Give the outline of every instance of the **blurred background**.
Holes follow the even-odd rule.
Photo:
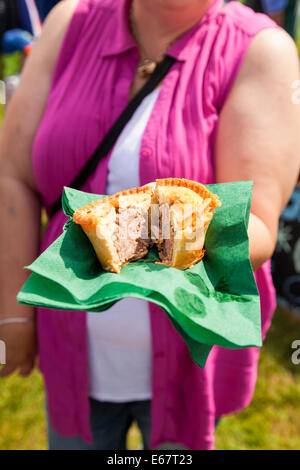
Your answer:
[[[292,360],[294,340],[298,338],[300,347],[300,188],[299,183],[280,219],[278,243],[272,262],[273,277],[278,296],[278,307],[261,354],[257,386],[254,398],[250,406],[239,414],[223,418],[218,426],[216,434],[216,449],[300,449],[300,362],[300,352],[297,356],[299,361]],[[48,12],[60,0],[0,0],[0,41],[1,47],[0,70],[1,85],[0,92],[0,126],[10,98],[18,84],[22,67],[36,40],[41,31],[43,22]],[[46,427],[42,378],[37,370],[27,380],[14,376],[0,381],[0,450],[31,450],[46,449]],[[249,0],[243,1],[254,9],[267,14],[288,31],[296,42],[300,53],[300,6],[298,0]],[[139,449],[141,441],[138,429],[134,425],[129,432],[129,449]]]

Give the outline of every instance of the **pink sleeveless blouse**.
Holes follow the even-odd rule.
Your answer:
[[[64,185],[68,186],[114,121],[127,104],[130,86],[138,59],[138,50],[129,30],[128,17],[131,0],[80,0],[67,30],[56,65],[46,109],[34,142],[32,156],[34,172],[43,202],[46,208],[58,198]],[[143,137],[140,152],[140,183],[145,184],[158,178],[169,177],[184,177],[207,184],[215,182],[214,167],[214,147],[219,114],[236,77],[252,38],[265,28],[275,27],[274,23],[264,15],[258,14],[236,2],[232,2],[222,9],[222,0],[213,0],[210,9],[197,25],[173,44],[167,52],[177,60],[163,83],[157,100]],[[150,304],[153,358],[152,388],[153,392],[151,447],[155,447],[165,442],[180,443],[191,449],[212,449],[214,445],[214,422],[216,417],[240,410],[250,403],[255,388],[259,350],[254,348],[239,350],[231,350],[214,347],[203,372],[194,364],[183,341],[159,307]],[[68,437],[79,435],[89,443],[92,438],[89,423],[86,318],[85,312],[58,311],[38,309],[39,360],[46,384],[48,405],[52,423],[57,432]],[[269,261],[255,274],[261,298],[262,332],[263,338],[270,324],[275,305],[275,296],[271,278]],[[83,190],[104,195],[110,155],[101,162]],[[51,221],[43,238],[41,250],[49,246],[62,231],[65,216],[60,211]]]

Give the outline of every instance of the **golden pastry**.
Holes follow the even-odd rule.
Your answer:
[[[122,267],[131,261],[144,257],[148,252],[149,241],[148,224],[148,215],[152,199],[152,188],[150,184],[143,187],[130,189],[102,199],[93,202],[75,212],[73,217],[73,221],[80,225],[90,240],[93,246],[97,256],[104,270],[119,273]]]
[[[156,180],[156,185],[154,191],[154,200],[159,207],[160,227],[157,243],[162,264],[178,268],[183,270],[191,267],[202,259],[204,255],[203,249],[206,232],[213,216],[215,208],[221,205],[218,197],[209,191],[206,187],[199,183],[185,179],[173,178]]]
[[[159,179],[154,183],[142,187],[130,189],[96,201],[76,211],[73,217],[74,222],[81,226],[93,245],[97,256],[104,270],[119,273],[122,267],[131,261],[139,259],[146,255],[150,246],[154,245],[158,247],[161,264],[184,270],[191,267],[202,259],[204,254],[203,249],[206,231],[213,216],[215,208],[221,205],[218,197],[210,192],[205,186],[189,180],[176,178]]]

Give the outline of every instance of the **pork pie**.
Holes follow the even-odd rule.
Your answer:
[[[157,245],[161,264],[184,270],[191,267],[203,258],[205,235],[214,213],[215,208],[221,205],[218,197],[201,184],[186,179],[172,178],[166,178],[138,188],[129,189],[93,202],[75,212],[72,220],[81,226],[91,242],[103,269],[111,272],[120,273],[122,267],[132,261],[142,258],[147,254],[149,247]]]

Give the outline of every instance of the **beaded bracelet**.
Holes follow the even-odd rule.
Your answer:
[[[0,326],[7,325],[7,324],[20,323],[27,323],[35,320],[33,318],[19,317],[10,317],[12,318],[3,319],[5,320],[0,320]]]

